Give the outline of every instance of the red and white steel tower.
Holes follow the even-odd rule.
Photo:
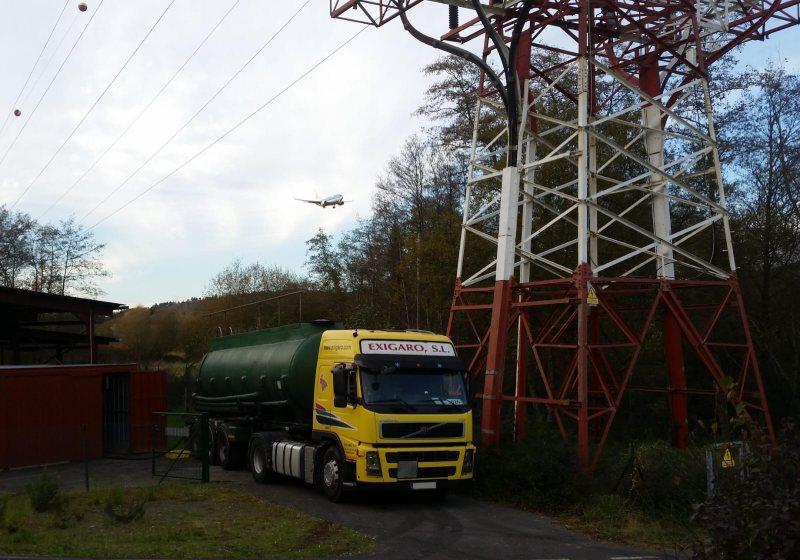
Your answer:
[[[528,403],[546,404],[565,439],[576,439],[581,468],[591,470],[596,464],[624,395],[632,391],[666,392],[674,445],[687,445],[689,396],[725,392],[732,403],[760,418],[772,438],[773,428],[737,277],[707,77],[709,66],[746,40],[760,39],[800,22],[800,0],[521,0],[481,2],[477,0],[428,0],[470,11],[471,18],[460,25],[455,16],[437,37],[424,34],[409,20],[420,0],[331,0],[331,16],[379,26],[397,17],[417,40],[474,62],[481,70],[454,295],[448,330],[470,361],[471,374],[483,377],[481,432],[485,445],[499,444],[504,402],[513,405],[513,437],[523,437]],[[641,386],[634,375],[644,347],[660,339],[664,349],[664,386]],[[496,114],[508,125],[490,140],[478,133],[482,115]],[[688,384],[686,362],[692,365]]]

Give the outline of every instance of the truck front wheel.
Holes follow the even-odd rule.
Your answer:
[[[341,454],[336,446],[332,445],[325,451],[323,460],[322,475],[323,491],[327,498],[333,502],[342,502],[345,497],[345,493],[343,481],[344,467],[344,463]]]
[[[253,442],[250,455],[250,469],[253,476],[254,480],[260,483],[266,483],[272,480],[272,472],[269,466],[268,459],[268,448],[266,442],[260,438],[256,438]]]

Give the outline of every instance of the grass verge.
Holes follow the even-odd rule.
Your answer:
[[[69,493],[59,506],[39,513],[33,509],[28,494],[0,496],[5,505],[0,510],[0,554],[85,557],[130,558],[158,557],[163,558],[220,558],[224,557],[265,558],[308,556],[334,556],[368,552],[372,547],[371,538],[357,532],[234,490],[222,484],[171,484],[155,487],[123,488],[119,487],[101,488],[88,493]]]
[[[644,511],[628,500],[616,494],[602,494],[593,496],[575,514],[565,513],[554,517],[563,525],[600,540],[657,548],[668,551],[683,551],[687,550],[693,534],[698,529],[691,527],[687,517],[667,514],[654,514]]]

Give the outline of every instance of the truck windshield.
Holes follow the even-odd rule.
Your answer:
[[[401,369],[391,368],[381,371],[377,371],[361,368],[361,380],[364,403],[367,407],[379,411],[385,410],[415,412],[465,412],[468,408],[468,399],[462,372],[450,370],[432,369]]]

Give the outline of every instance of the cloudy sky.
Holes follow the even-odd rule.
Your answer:
[[[200,294],[210,277],[237,257],[302,270],[306,241],[319,226],[337,233],[368,214],[375,180],[406,137],[427,124],[411,114],[420,103],[428,80],[419,71],[438,54],[409,37],[396,21],[382,28],[367,30],[236,131],[136,201],[93,228],[98,239],[107,244],[103,257],[112,276],[100,282],[107,299],[132,305],[184,299]],[[15,206],[45,221],[75,216],[88,228],[110,215],[269,99],[361,28],[356,24],[329,19],[327,0],[311,0],[262,53],[172,142],[101,205],[93,210],[191,117],[306,0],[240,0],[207,43],[114,148],[56,205],[49,209],[115,139],[161,88],[236,0],[175,0],[144,44],[68,142]],[[12,204],[32,182],[103,91],[168,4],[169,0],[102,0],[90,0],[84,14],[70,1],[18,104],[22,116],[10,118],[0,134],[0,158],[22,130],[0,167],[0,204]],[[4,16],[0,24],[0,49],[4,60],[0,83],[0,107],[11,109],[63,6],[64,0],[2,1]],[[764,43],[749,44],[742,63],[761,65],[767,58],[788,60],[788,69],[800,69],[799,31],[789,30]],[[294,201],[292,197],[311,197],[341,192],[355,202],[340,208],[323,210]],[[446,21],[445,7],[436,5],[414,9],[416,21]],[[92,13],[96,15],[34,113],[34,108]]]

